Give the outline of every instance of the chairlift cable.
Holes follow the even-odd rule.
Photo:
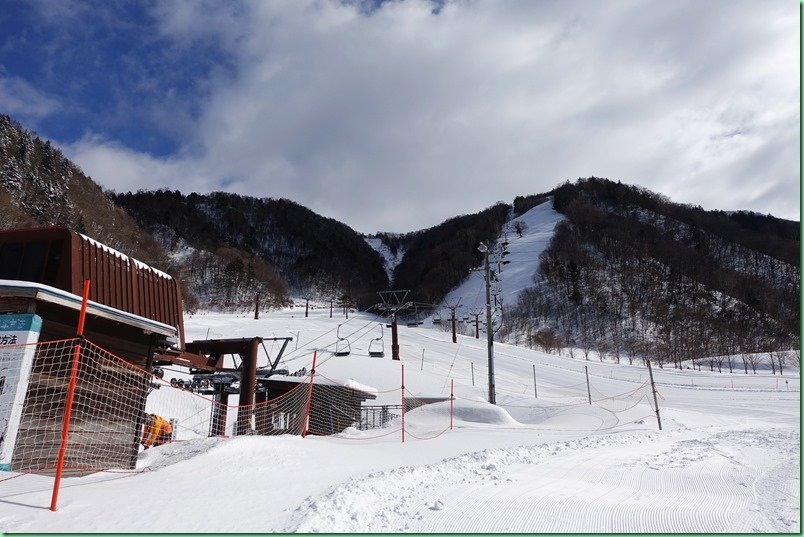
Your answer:
[[[325,332],[309,341],[308,344],[316,341],[326,336],[332,332],[337,330],[337,327]],[[303,354],[294,358],[289,358],[285,361],[283,358],[283,362],[285,363],[304,358],[306,356]],[[289,357],[295,353],[298,353],[300,350],[304,352],[304,348],[300,349],[298,348],[291,351],[286,356]],[[355,318],[349,319],[340,324],[344,325],[347,324]],[[330,345],[323,347],[325,349]]]

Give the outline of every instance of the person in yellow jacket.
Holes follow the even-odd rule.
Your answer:
[[[146,414],[145,418],[143,435],[140,443],[147,449],[152,446],[159,446],[163,444],[171,442],[172,438],[172,426],[169,421],[155,414]]]

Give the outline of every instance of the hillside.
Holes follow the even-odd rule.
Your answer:
[[[437,226],[409,234],[406,238],[406,247],[404,256],[394,270],[394,287],[398,289],[411,289],[409,299],[426,304],[436,304],[470,274],[471,269],[478,266],[484,256],[476,249],[480,243],[494,241],[501,231],[509,216],[511,208],[505,204],[497,204],[476,214],[464,215],[449,219]]]
[[[120,251],[169,272],[170,268],[166,254],[149,233],[140,228],[128,214],[107,197],[100,187],[48,141],[44,141],[7,116],[0,114],[0,228],[64,226],[88,235]]]
[[[650,354],[667,363],[706,356],[743,354],[798,346],[800,313],[799,224],[756,213],[711,211],[675,203],[647,190],[602,179],[592,178],[562,185],[553,191],[553,208],[566,218],[557,226],[549,247],[540,255],[534,286],[521,294],[515,308],[506,312],[502,338],[524,339],[543,348],[576,347],[587,353],[593,349],[619,358]]]
[[[295,295],[349,301],[362,308],[366,308],[378,302],[377,291],[387,289],[388,282],[380,257],[359,234],[344,224],[321,216],[287,199],[262,199],[218,192],[206,195],[192,194],[184,195],[176,191],[161,191],[114,194],[112,199],[131,214],[141,226],[151,231],[167,248],[183,250],[187,256],[202,251],[218,254],[234,248],[249,255],[249,263],[237,265],[234,269],[247,274],[253,265],[271,274],[277,285],[286,285]],[[209,283],[193,261],[191,279],[198,288],[209,288]],[[285,291],[277,289],[274,295],[282,295]]]

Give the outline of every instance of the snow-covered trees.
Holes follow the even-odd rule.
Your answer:
[[[587,356],[592,349],[605,353],[655,356],[661,368],[667,363],[681,368],[684,361],[715,355],[750,354],[795,346],[798,335],[799,274],[790,259],[797,259],[799,229],[793,223],[750,213],[725,214],[671,203],[665,198],[643,190],[596,178],[560,186],[554,193],[554,207],[568,218],[558,225],[549,248],[542,254],[536,286],[522,293],[516,308],[508,312],[504,336],[529,324],[536,329],[551,328],[563,334],[562,339],[577,344]],[[762,237],[766,235],[774,250],[763,244]],[[746,357],[744,370],[755,367]],[[711,364],[722,370],[722,358]]]

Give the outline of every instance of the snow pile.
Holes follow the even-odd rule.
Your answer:
[[[486,425],[494,425],[515,426],[520,425],[505,409],[485,402],[456,399],[453,403],[453,422],[455,427],[468,424],[475,425],[481,424]],[[420,420],[431,419],[436,419],[438,423],[445,423],[444,416],[449,417],[450,407],[450,402],[442,402],[422,406],[410,412],[406,416],[410,423],[415,424]]]

